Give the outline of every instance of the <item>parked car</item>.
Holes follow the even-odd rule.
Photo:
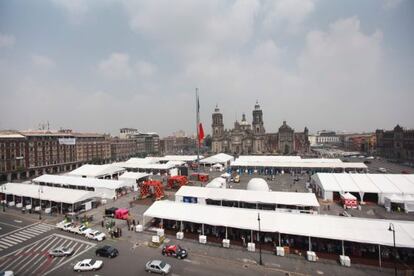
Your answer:
[[[12,271],[0,271],[0,276],[14,276],[14,272]]]
[[[178,245],[168,245],[163,247],[162,252],[163,255],[171,256],[175,257],[179,259],[185,258],[189,255],[188,254],[187,250],[182,248]]]
[[[377,171],[383,173],[387,173],[387,169],[381,167],[377,169]]]
[[[103,265],[103,261],[99,260],[86,259],[84,260],[79,262],[75,264],[74,269],[74,270],[78,272],[87,271],[97,270],[101,268]]]
[[[87,233],[92,231],[92,229],[91,229],[86,226],[82,224],[82,225],[77,226],[70,229],[70,232],[77,234],[84,235]]]
[[[104,246],[99,248],[95,251],[96,256],[101,256],[111,258],[115,257],[119,255],[119,251],[115,248],[111,246],[107,245]]]
[[[152,272],[160,274],[165,275],[169,273],[171,269],[171,265],[168,264],[163,261],[159,260],[151,260],[146,263],[145,270],[148,272]]]
[[[406,170],[404,170],[400,172],[402,173],[400,174],[410,174],[410,172]]]
[[[57,222],[56,227],[61,230],[68,231],[73,227],[73,224],[70,222],[63,221],[58,223]]]
[[[367,164],[371,164],[371,161],[367,160],[366,160],[362,163]]]
[[[103,241],[106,237],[106,235],[105,234],[101,232],[96,230],[93,230],[91,231],[87,233],[86,233],[85,237],[93,240],[99,241]]]
[[[365,158],[368,160],[372,160],[376,159],[372,156],[369,156]]]
[[[73,248],[65,247],[61,246],[63,247],[58,247],[50,250],[49,249],[48,254],[53,257],[61,257],[68,256],[72,255],[74,251]]]

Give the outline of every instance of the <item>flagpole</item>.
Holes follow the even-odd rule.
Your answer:
[[[197,135],[196,139],[197,143],[197,172],[199,172],[200,163],[199,156],[200,148],[199,131],[199,123],[200,119],[199,114],[199,101],[198,92],[198,88],[196,88],[196,125]]]

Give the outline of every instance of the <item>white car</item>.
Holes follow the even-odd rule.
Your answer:
[[[380,169],[379,167],[377,171],[383,173],[387,173],[387,169],[380,167]]]
[[[76,263],[73,269],[78,272],[85,271],[91,271],[100,269],[103,265],[103,261],[99,260],[86,259],[77,263]]]
[[[83,235],[87,235],[85,234],[92,231],[93,230],[84,225],[80,225],[80,226],[75,227],[71,229],[70,228],[70,232],[77,234]]]
[[[57,228],[65,231],[69,231],[73,226],[74,225],[70,222],[67,222],[63,221],[56,224],[56,226]]]
[[[93,230],[91,231],[87,233],[86,233],[85,237],[93,240],[99,241],[103,241],[106,237],[106,235],[105,234],[101,232],[96,230]]]

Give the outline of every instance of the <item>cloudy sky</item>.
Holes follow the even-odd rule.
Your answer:
[[[268,132],[276,131],[284,119],[295,129],[301,130],[307,125],[312,133],[322,129],[357,131],[394,127],[397,122],[406,127],[414,128],[414,31],[414,0],[359,0],[351,1],[316,0],[176,1],[53,0],[49,1],[0,1],[0,129],[36,129],[41,122],[49,121],[52,128],[71,128],[76,130],[118,133],[120,127],[135,127],[142,131],[155,131],[164,136],[180,129],[192,133],[195,127],[195,87],[200,90],[201,118],[207,132],[211,132],[211,114],[216,104],[222,109],[227,129],[245,112],[249,121],[254,104],[258,100],[264,112],[265,127]]]

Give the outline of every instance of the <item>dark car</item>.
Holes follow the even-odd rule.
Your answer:
[[[112,208],[105,209],[105,216],[108,217],[115,217],[115,212],[119,209],[115,207],[110,207]]]
[[[371,161],[367,160],[366,160],[362,163],[367,164],[371,164]]]
[[[111,246],[107,245],[104,246],[99,248],[95,251],[97,257],[98,256],[99,256],[111,258],[115,257],[119,255],[119,251],[115,248]]]
[[[182,248],[178,245],[168,245],[163,247],[162,252],[163,255],[172,256],[177,258],[180,259],[186,258],[188,255],[188,251]]]

